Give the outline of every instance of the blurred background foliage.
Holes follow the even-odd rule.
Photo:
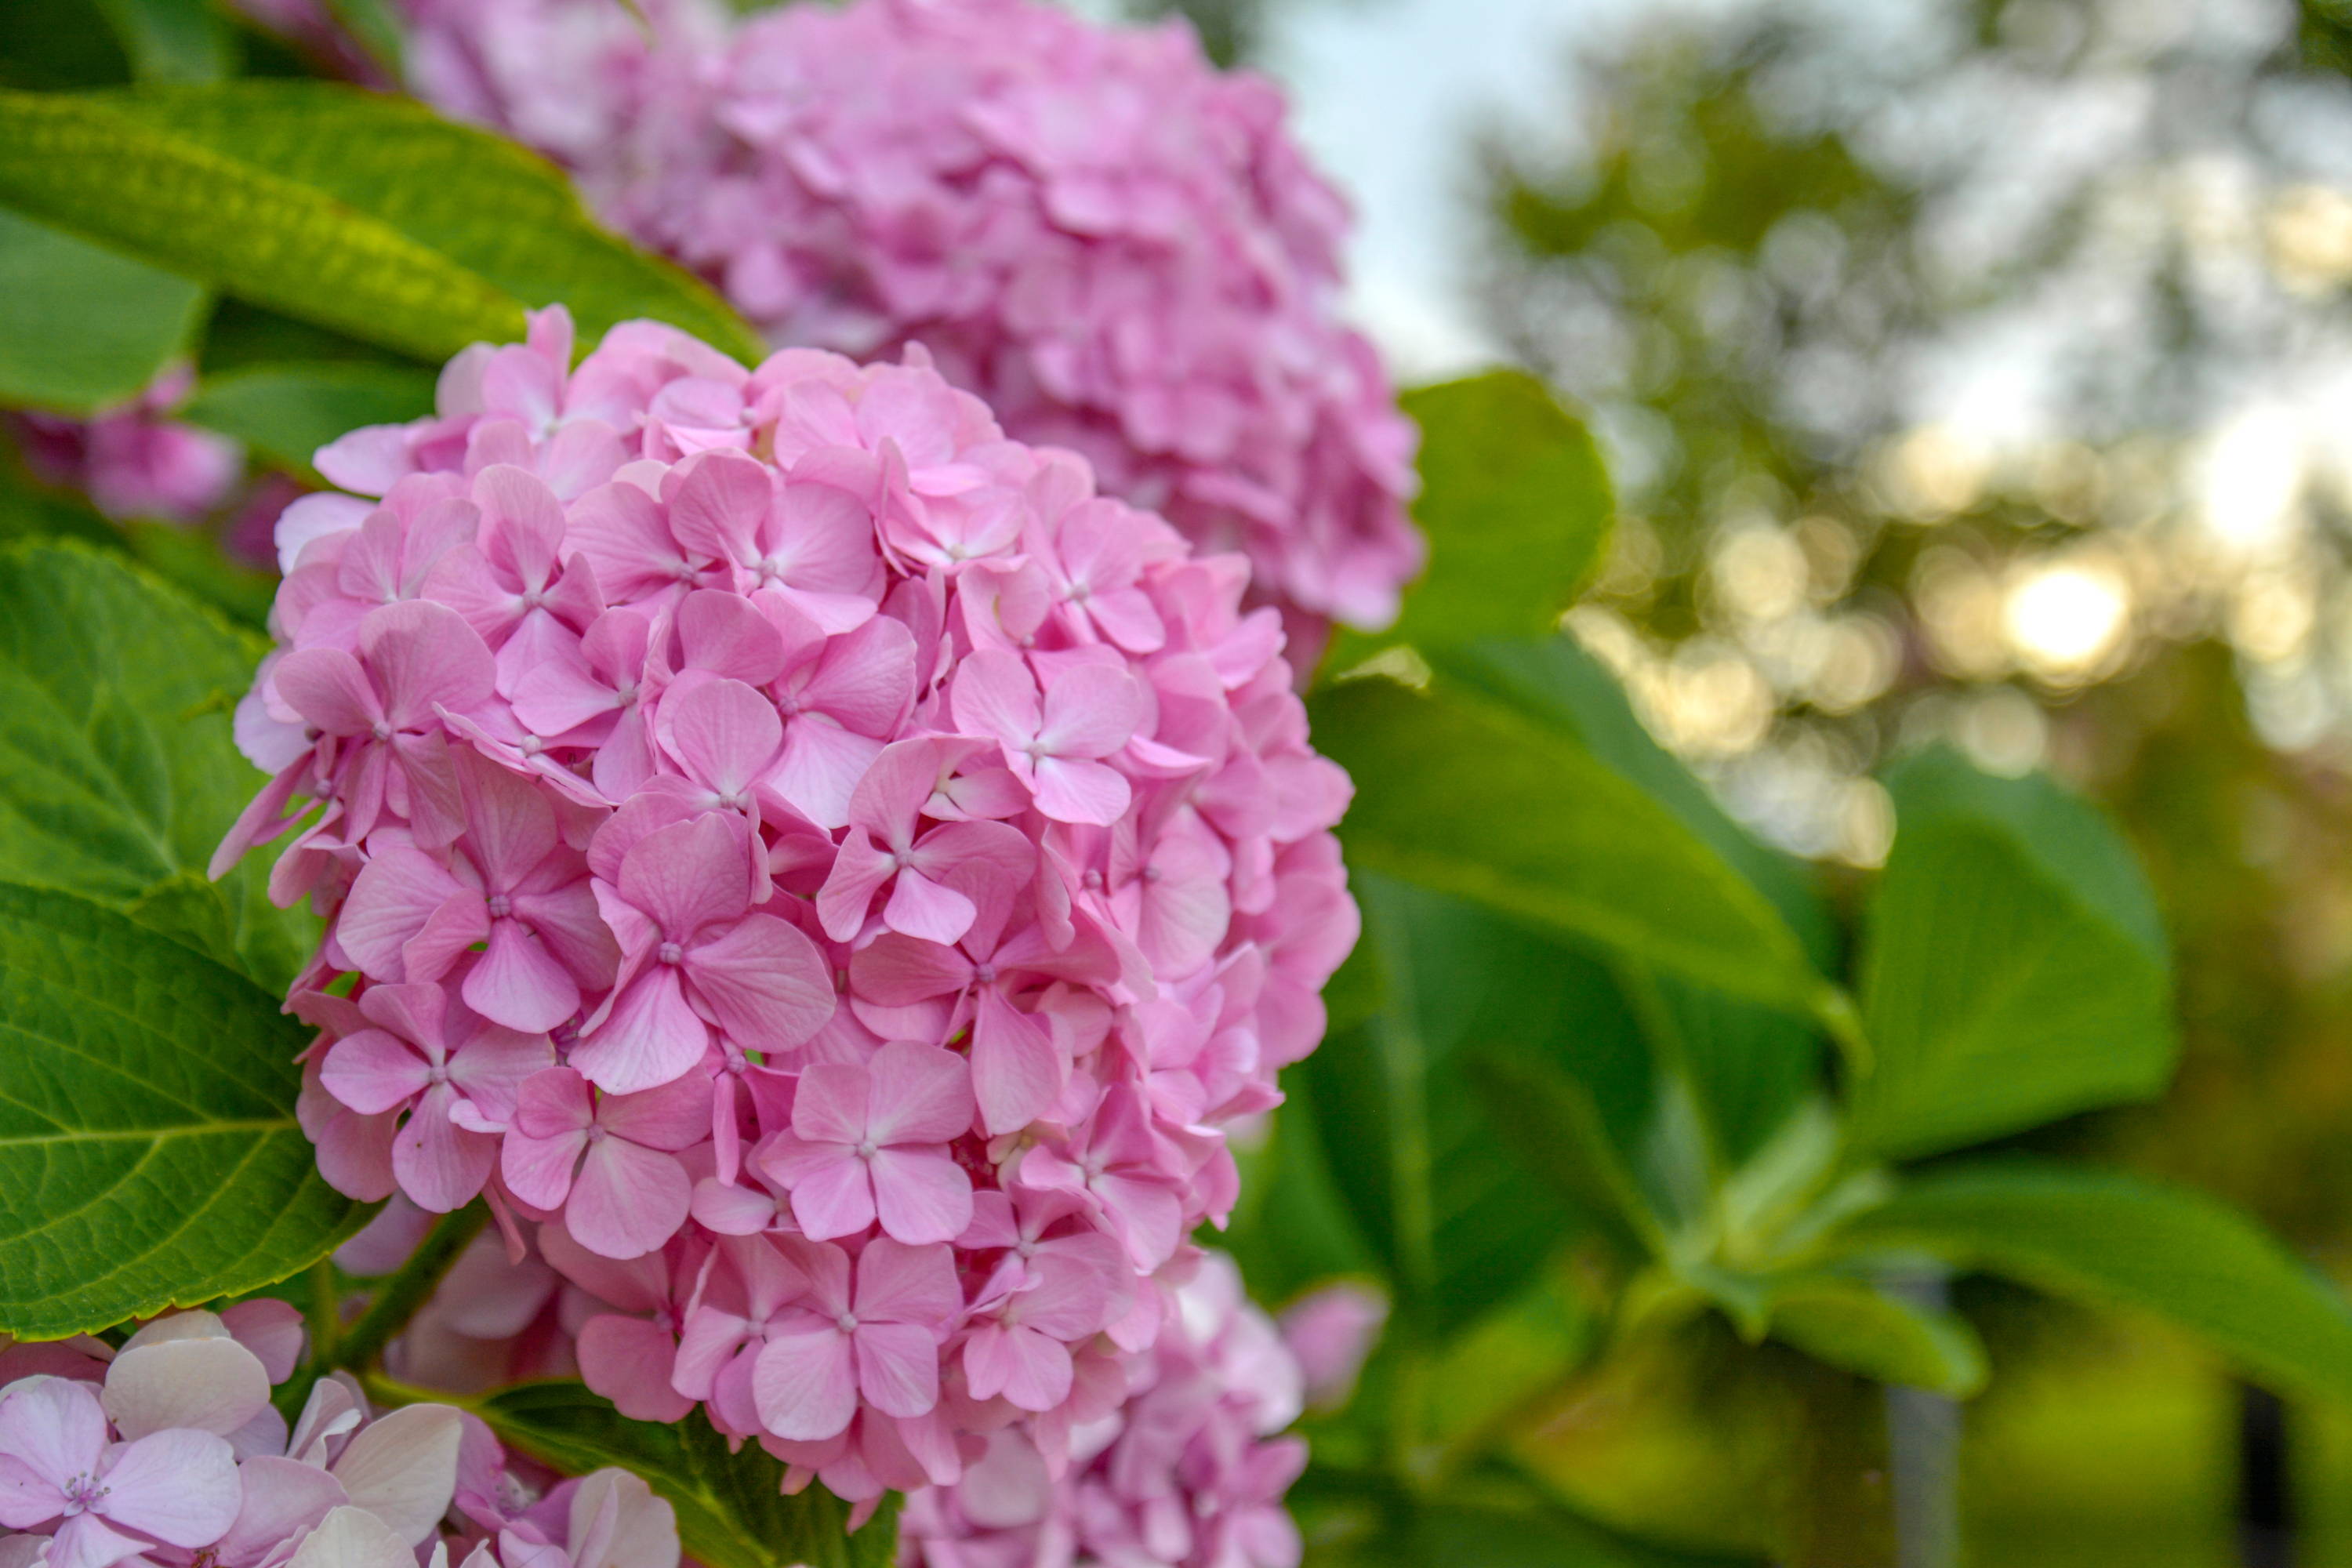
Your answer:
[[[2159,1103],[2076,1117],[2022,1141],[2187,1179],[2249,1205],[2341,1279],[2352,1259],[2352,7],[2338,0],[1960,0],[1886,5],[1650,6],[1565,63],[1573,117],[1492,132],[1478,151],[1481,226],[1471,237],[1484,318],[1516,357],[1592,413],[1623,500],[1612,556],[1571,630],[1623,679],[1646,726],[1761,837],[1802,855],[1867,868],[1885,857],[1894,818],[1874,773],[1890,754],[1940,739],[1997,773],[2048,767],[2116,812],[2148,866],[2174,939],[2185,1044],[2180,1079]],[[2317,1410],[2292,1416],[2292,1498],[2277,1496],[2264,1410],[2242,1405],[2211,1364],[2152,1329],[2094,1320],[2000,1287],[1965,1285],[1961,1299],[2005,1374],[1971,1410],[1964,1491],[1981,1562],[2174,1563],[2290,1561],[2258,1527],[2298,1509],[2304,1563],[2352,1563],[2352,1435]],[[1574,1412],[1552,1430],[1593,1496],[1641,1489],[1644,1463],[1686,1477],[1692,1435],[1580,1444]],[[1196,12],[1209,37],[1246,53],[1264,11],[1213,0]]]

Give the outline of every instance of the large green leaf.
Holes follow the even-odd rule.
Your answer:
[[[520,337],[523,307],[564,302],[592,337],[621,319],[645,315],[668,321],[742,358],[762,353],[756,336],[705,286],[599,229],[558,171],[509,142],[441,120],[415,103],[324,83],[247,79],[211,88],[154,89],[82,95],[0,93],[0,201],[228,292],[405,353],[443,359],[471,342]]]
[[[1430,651],[1426,658],[1442,677],[1570,738],[1669,811],[1772,903],[1819,969],[1834,973],[1841,955],[1838,929],[1806,866],[1762,842],[1731,819],[1685,766],[1657,744],[1643,727],[1618,683],[1592,657],[1564,635],[1534,639],[1492,639]],[[1631,977],[1655,1004],[1643,1013],[1660,1049],[1687,1069],[1724,1165],[1736,1165],[1755,1153],[1820,1078],[1820,1038],[1806,1023],[1664,974],[1635,973]]]
[[[1333,668],[1343,668],[1381,643],[1401,641],[1429,648],[1489,636],[1529,636],[1549,631],[1591,574],[1607,540],[1614,506],[1607,474],[1592,437],[1537,378],[1517,370],[1498,370],[1406,393],[1402,407],[1422,427],[1419,466],[1422,490],[1412,510],[1430,545],[1429,565],[1408,592],[1397,623],[1376,637],[1342,633],[1332,650]]]
[[[2352,1401],[2352,1311],[2342,1296],[2247,1218],[2205,1194],[2112,1173],[2016,1159],[1945,1170],[1906,1183],[1891,1200],[1847,1223],[1833,1242],[1851,1254],[1923,1252],[1952,1265],[1999,1273],[2055,1294],[2100,1305],[2146,1310],[2199,1335],[2260,1380],[2284,1390]]]
[[[888,1497],[876,1517],[853,1535],[846,1532],[849,1507],[816,1484],[793,1497],[781,1494],[785,1468],[754,1444],[730,1455],[727,1441],[698,1414],[672,1425],[631,1421],[577,1383],[547,1382],[515,1385],[467,1404],[510,1447],[573,1475],[614,1463],[633,1470],[674,1506],[686,1554],[713,1568],[889,1568],[895,1560],[897,1497]]]
[[[1494,1136],[1465,1067],[1475,1055],[1522,1058],[1572,1072],[1606,1131],[1626,1146],[1639,1145],[1650,1113],[1649,1060],[1601,966],[1481,908],[1360,869],[1353,882],[1385,983],[1388,1004],[1366,1023],[1330,1037],[1303,1066],[1319,1148],[1357,1228],[1394,1284],[1401,1311],[1439,1335],[1453,1332],[1519,1288],[1577,1226],[1571,1208]]]
[[[1856,1146],[1897,1158],[1950,1150],[2087,1108],[2155,1095],[2168,1079],[2176,1050],[2167,959],[2150,894],[2118,835],[2098,813],[2044,779],[2003,780],[1978,773],[1947,752],[1920,757],[1890,776],[1899,832],[1872,903],[1862,992],[1875,1068],[1853,1084],[1851,1124]]]
[[[362,363],[327,363],[256,367],[207,377],[176,412],[183,419],[237,438],[283,467],[309,475],[313,456],[320,447],[362,426],[404,422],[430,414],[434,408],[435,378],[424,370]]]
[[[0,552],[0,879],[68,890],[140,917],[236,963],[269,989],[281,989],[316,944],[317,922],[305,912],[276,910],[265,898],[268,855],[257,855],[215,887],[202,873],[218,840],[264,780],[235,750],[229,711],[248,683],[263,646],[119,559],[79,545],[27,542]]]
[[[120,915],[64,893],[0,882],[0,1331],[51,1339],[268,1285],[304,1269],[358,1228],[365,1210],[326,1186],[293,1111],[300,1078],[294,1058],[310,1036],[246,977]]]
[[[1350,771],[1358,792],[1340,832],[1352,863],[1470,900],[1659,970],[1800,1016],[1839,1016],[1843,999],[1809,963],[1801,945],[1773,906],[1670,811],[1568,735],[1441,681],[1427,697],[1381,679],[1360,679],[1316,693],[1310,702],[1317,745]]]
[[[204,311],[205,291],[193,282],[11,213],[0,210],[0,403],[83,415],[138,395],[170,361],[184,353]]]

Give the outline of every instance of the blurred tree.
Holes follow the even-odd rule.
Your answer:
[[[1516,350],[1590,404],[1616,449],[1632,519],[1579,633],[1625,676],[1655,731],[1711,778],[1738,813],[1792,848],[1867,863],[1883,851],[1889,819],[1869,770],[1898,745],[1948,737],[1997,772],[2050,761],[2124,809],[2158,871],[2184,946],[2193,1084],[2168,1116],[2231,1116],[2245,1123],[2213,1138],[2147,1137],[2150,1156],[2259,1203],[2310,1243],[2334,1242],[2352,1215],[2352,1183],[2311,1183],[2347,1100],[2334,1070],[2352,941],[2342,915],[2340,777],[2352,710],[2342,459],[2322,443],[2347,406],[2352,266],[2351,84],[2305,67],[2352,35],[2337,0],[2310,0],[2300,42],[2286,13],[2192,0],[1958,0],[1895,8],[1773,5],[1729,19],[1654,21],[1582,68],[1590,118],[1580,155],[1558,165],[1490,147],[1496,236],[1486,307]]]
[[[1267,0],[1128,0],[1127,10],[1139,18],[1152,19],[1180,14],[1192,23],[1210,58],[1226,67],[1251,61],[1262,38]]]
[[[2341,1272],[2352,1214],[2352,465],[2338,434],[2352,410],[2352,4],[2141,0],[1923,0],[1898,6],[1800,3],[1652,17],[1578,65],[1582,132],[1564,159],[1523,151],[1558,139],[1490,139],[1486,316],[1515,352],[1589,405],[1613,450],[1629,514],[1599,592],[1571,624],[1623,678],[1654,733],[1705,773],[1736,813],[1788,847],[1868,865],[1884,853],[1892,819],[1871,773],[1895,751],[1945,738],[2000,773],[2049,763],[2116,808],[2148,861],[2178,943],[2186,1054],[2181,1082],[2161,1106],[2084,1118],[2032,1137],[2040,1146],[2095,1144],[2244,1201]]]

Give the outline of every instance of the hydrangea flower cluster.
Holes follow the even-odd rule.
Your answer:
[[[169,412],[193,385],[193,372],[184,364],[167,369],[136,397],[87,419],[33,413],[18,414],[13,421],[26,464],[40,479],[86,492],[100,510],[115,519],[149,518],[192,523],[226,504],[245,470],[243,450],[235,441],[169,417]]]
[[[593,1358],[625,1412],[674,1420],[693,1405],[848,1498],[961,1478],[962,1436],[1020,1424],[1055,1468],[1125,1393],[1122,1356],[1151,1346],[1191,1229],[1228,1211],[1236,1180],[1223,1127],[1277,1100],[1272,1075],[1320,1038],[1320,989],[1357,932],[1331,827],[1349,796],[1345,774],[1310,751],[1274,610],[1244,610],[1245,561],[1192,555],[1166,523],[1095,491],[1081,458],[1006,440],[982,404],[919,362],[864,368],[816,350],[784,350],[751,373],[669,327],[624,323],[575,369],[561,310],[535,317],[528,343],[467,350],[444,372],[437,417],[353,433],[316,459],[343,492],[304,497],[281,520],[280,637],[237,718],[247,752],[274,773],[215,862],[303,823],[272,873],[277,898],[310,897],[331,923],[288,1005],[322,1031],[307,1058],[300,1113],[338,1189],[446,1213],[485,1193],[505,1226],[541,1222],[542,1249],[631,1280],[597,1292],[643,1317]]]
[[[1337,316],[1347,207],[1288,135],[1281,93],[1262,77],[1214,70],[1187,26],[1105,28],[1040,0],[886,0],[778,7],[733,26],[702,0],[656,5],[649,36],[606,0],[404,0],[415,89],[446,110],[504,131],[563,163],[609,222],[709,278],[773,342],[885,357],[920,342],[951,383],[983,396],[1013,437],[1081,450],[1107,491],[1163,515],[1201,549],[1248,553],[1256,599],[1285,605],[1300,648],[1318,647],[1327,621],[1383,626],[1423,556],[1407,517],[1415,437],[1369,343]]]
[[[268,1568],[677,1568],[681,1554],[673,1510],[639,1479],[616,1468],[555,1483],[508,1460],[487,1426],[449,1405],[422,1403],[378,1414],[346,1373],[319,1378],[292,1426],[270,1404],[270,1387],[291,1377],[305,1347],[301,1315],[282,1301],[255,1299],[221,1312],[181,1312],[143,1324],[118,1349],[91,1338],[0,1351],[0,1568],[107,1568],[118,1563]]]

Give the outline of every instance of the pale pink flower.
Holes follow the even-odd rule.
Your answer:
[[[27,465],[43,480],[85,491],[98,510],[117,520],[152,519],[181,524],[195,522],[226,504],[244,472],[244,452],[234,440],[169,417],[169,411],[184,398],[194,382],[193,369],[184,364],[166,368],[138,396],[84,419],[26,413],[14,420]]]
[[[47,1560],[52,1568],[104,1568],[158,1544],[195,1549],[217,1539],[236,1519],[241,1495],[234,1450],[221,1436],[194,1429],[162,1429],[128,1442],[113,1441],[99,1395],[87,1384],[50,1376],[17,1382],[0,1396],[0,1525],[20,1531],[55,1524]]]
[[[1364,1284],[1342,1281],[1317,1289],[1286,1307],[1279,1317],[1280,1333],[1299,1363],[1308,1406],[1327,1410],[1343,1405],[1351,1394],[1363,1364],[1388,1318],[1389,1303],[1384,1294]]]

